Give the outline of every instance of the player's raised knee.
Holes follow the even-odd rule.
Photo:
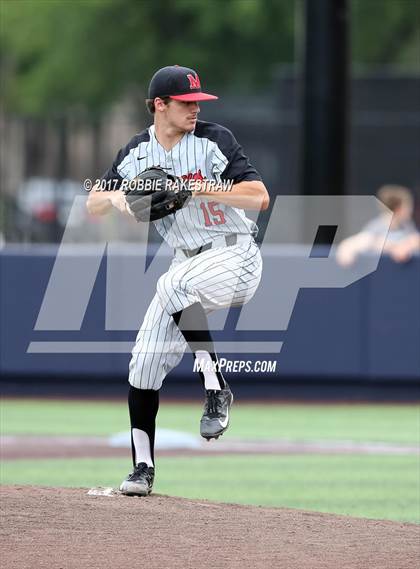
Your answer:
[[[162,306],[166,306],[169,300],[173,297],[174,293],[174,284],[175,280],[168,276],[168,273],[163,274],[158,280],[157,285],[157,293],[161,302]]]

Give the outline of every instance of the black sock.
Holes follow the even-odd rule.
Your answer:
[[[208,352],[215,366],[216,375],[221,389],[226,387],[225,381],[219,369],[219,363],[210,332],[208,328],[208,322],[207,317],[201,303],[196,303],[172,315],[175,322],[179,328],[190,348],[194,356],[197,351],[203,351]],[[202,380],[204,385],[204,378],[203,373],[199,372]]]
[[[156,418],[159,406],[159,390],[144,390],[136,388],[130,385],[128,396],[128,402],[131,427],[131,431],[136,428],[145,432],[149,436],[151,456],[154,464],[154,452],[155,432]],[[135,462],[136,458],[133,438],[131,435],[133,465],[136,466]]]

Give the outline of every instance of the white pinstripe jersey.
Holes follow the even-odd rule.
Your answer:
[[[119,184],[124,179],[132,180],[147,168],[158,165],[176,176],[221,181],[225,180],[235,182],[261,180],[260,176],[244,154],[241,147],[228,129],[218,124],[201,121],[197,121],[195,131],[186,134],[170,151],[165,151],[156,138],[154,125],[134,136],[130,142],[120,150],[112,166],[102,177],[107,180],[116,180]],[[217,236],[234,233],[243,234],[256,233],[257,229],[255,223],[246,217],[243,210],[212,200],[195,198],[190,200],[185,207],[175,213],[154,222],[157,230],[169,245],[174,248],[193,249],[210,242]]]

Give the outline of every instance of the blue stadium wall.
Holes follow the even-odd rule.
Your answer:
[[[276,360],[276,372],[264,375],[236,373],[229,376],[236,382],[245,382],[261,396],[259,387],[263,381],[280,384],[293,378],[311,381],[328,380],[338,383],[352,378],[372,385],[381,380],[397,384],[402,381],[416,383],[420,378],[420,256],[401,266],[384,256],[375,272],[345,288],[300,289],[287,331],[235,332],[236,311],[231,311],[224,331],[215,332],[216,341],[231,340],[249,340],[263,342],[282,341],[283,345],[280,353],[225,355],[227,359],[251,360]],[[50,246],[32,246],[26,249],[18,246],[6,246],[0,253],[1,286],[1,372],[3,379],[17,378],[38,381],[48,378],[64,383],[78,378],[101,378],[102,383],[120,381],[127,375],[130,353],[27,353],[30,342],[124,342],[129,346],[134,342],[136,331],[106,331],[104,320],[106,277],[106,257],[102,260],[81,330],[34,331],[34,328],[55,261],[57,248]],[[186,354],[181,363],[170,375],[171,383],[197,381],[192,372],[192,355]],[[275,283],[280,292],[282,283]]]

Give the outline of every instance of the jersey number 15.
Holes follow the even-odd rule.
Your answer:
[[[225,218],[224,213],[221,209],[217,208],[218,202],[213,201],[209,202],[201,202],[200,207],[202,211],[204,216],[205,226],[208,227],[214,225],[220,225],[226,223],[226,219]]]

